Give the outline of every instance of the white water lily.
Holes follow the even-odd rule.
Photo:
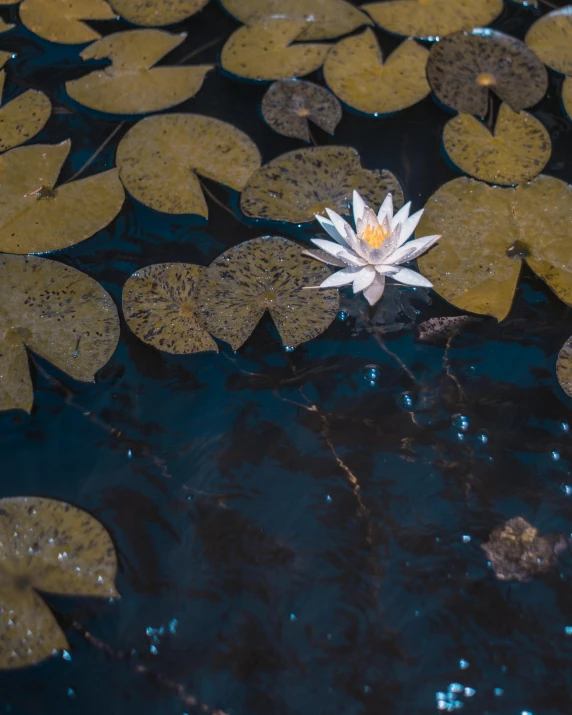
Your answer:
[[[325,263],[343,268],[327,278],[319,287],[323,288],[340,287],[353,284],[354,293],[363,292],[370,305],[377,303],[383,295],[387,275],[401,284],[431,288],[432,284],[417,272],[401,265],[414,259],[429,249],[441,236],[436,235],[420,238],[406,243],[413,233],[422,215],[423,209],[409,217],[411,202],[406,203],[394,216],[392,195],[388,194],[377,215],[364,201],[358,192],[353,191],[353,214],[356,227],[355,231],[343,218],[330,209],[326,209],[329,219],[316,215],[316,219],[334,241],[322,239],[311,239],[313,243],[326,254],[318,254],[308,251],[304,253]]]

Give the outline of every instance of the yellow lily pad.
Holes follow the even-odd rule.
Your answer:
[[[530,49],[518,39],[490,29],[452,34],[432,46],[427,67],[427,75],[432,89],[442,103],[460,112],[485,116],[489,106],[489,92],[493,92],[515,111],[536,105],[545,95],[548,85],[548,75],[542,63]]]
[[[13,29],[14,25],[9,23],[6,23],[1,17],[0,20],[0,34],[8,31],[12,29]]]
[[[494,316],[501,321],[510,311],[523,260],[567,305],[572,305],[572,258],[569,247],[572,240],[572,187],[553,177],[540,175],[534,181],[511,188],[492,187],[469,178],[460,178],[445,184],[429,199],[417,231],[418,235],[441,234],[442,238],[432,251],[419,259],[419,266],[423,274],[433,282],[435,290],[447,300],[462,310]]]
[[[144,204],[158,211],[173,214],[197,214],[206,218],[209,213],[197,174],[225,185],[237,191],[241,191],[251,175],[261,164],[261,157],[256,146],[247,135],[232,125],[214,118],[195,114],[178,114],[174,113],[146,118],[134,125],[120,142],[117,151],[116,161],[122,182],[131,195]]]
[[[42,130],[50,116],[52,107],[49,99],[43,92],[32,90],[27,90],[10,101],[0,108],[0,151],[5,151],[24,143]],[[5,82],[5,70],[0,70],[0,98],[1,98]]]
[[[52,656],[54,650],[63,650],[69,647],[65,636],[52,613],[38,592],[70,596],[113,597],[118,595],[115,586],[117,560],[112,540],[105,528],[91,515],[64,502],[38,497],[0,498],[0,542],[2,546],[0,554],[0,669],[14,669],[34,665]]]
[[[204,274],[206,269],[200,266],[182,263],[169,263],[149,266],[138,271],[129,278],[123,289],[123,312],[128,325],[138,338],[160,350],[175,354],[189,354],[207,351],[217,351],[219,347],[204,328],[197,314],[196,296],[197,286]]]
[[[318,69],[322,64],[330,48],[328,44],[292,43],[301,36],[308,23],[294,21],[281,17],[264,18],[250,26],[243,26],[236,30],[224,45],[221,55],[221,64],[223,69],[237,76],[257,80],[272,80],[295,77],[308,74]]]
[[[470,114],[459,114],[446,124],[443,135],[444,148],[452,161],[464,172],[480,180],[495,184],[516,184],[531,180],[539,174],[550,159],[551,151],[550,135],[542,124],[530,114],[523,112],[513,112],[507,105],[502,104],[498,116],[493,135],[484,124]]]
[[[394,205],[398,208],[403,205],[403,191],[396,177],[388,170],[367,170],[362,167],[358,152],[353,148],[341,146],[326,146],[300,149],[283,154],[253,173],[241,196],[241,209],[249,217],[299,223],[315,221],[315,214],[323,214],[328,207],[339,213],[348,214],[353,190],[358,190],[368,205],[379,206],[389,192],[393,193]]]
[[[565,343],[559,352],[557,360],[556,369],[557,379],[565,393],[572,398],[572,336]]]
[[[58,145],[38,145],[16,148],[0,156],[0,251],[15,254],[40,253],[62,249],[83,241],[105,227],[117,216],[124,202],[124,193],[116,168],[54,188],[62,166],[69,153],[71,142],[68,140]]]
[[[142,29],[111,34],[87,47],[81,54],[83,60],[110,58],[111,65],[100,70],[96,70],[78,79],[66,82],[66,91],[71,98],[85,106],[98,111],[111,114],[140,114],[160,111],[178,104],[194,96],[201,88],[206,75],[214,65],[178,66],[155,66],[161,59],[184,41],[186,33],[174,35],[165,31],[153,29]]]
[[[83,21],[88,20],[107,20],[116,18],[116,14],[105,0],[25,0],[20,4],[19,11],[21,22],[32,32],[42,38],[53,42],[65,44],[80,44],[90,42],[98,39],[102,36]]]
[[[525,37],[525,42],[548,67],[563,74],[572,75],[572,5],[568,5],[540,17],[530,28]]]
[[[309,24],[299,39],[304,41],[334,38],[352,32],[363,24],[372,24],[368,17],[357,8],[344,0],[221,0],[222,4],[228,12],[243,24],[251,25],[265,18],[277,15],[295,22],[305,22]]]
[[[381,50],[374,32],[368,28],[362,34],[343,39],[336,44],[329,53],[324,64],[324,77],[331,90],[346,104],[362,112],[369,114],[385,114],[399,111],[419,102],[431,92],[426,77],[426,66],[429,52],[411,39],[405,41],[394,50],[384,63]]]
[[[285,345],[294,347],[317,336],[326,330],[335,318],[339,309],[339,296],[337,290],[305,290],[305,288],[318,286],[330,275],[330,271],[324,264],[303,255],[301,246],[282,237],[262,237],[241,244],[226,251],[208,267],[198,289],[197,301],[207,330],[216,337],[229,343],[235,351],[247,340],[264,314],[268,310]]]
[[[190,17],[206,6],[209,0],[111,0],[112,5],[119,15],[133,24],[141,26],[164,26],[180,22]]]
[[[572,120],[572,78],[567,77],[564,81],[562,87],[562,100],[563,106],[569,118]]]
[[[431,40],[437,39],[461,30],[471,30],[476,27],[483,27],[491,23],[503,11],[503,0],[388,0],[364,5],[360,8],[367,12],[378,25],[390,32],[407,37],[414,37]]]
[[[278,133],[286,136],[298,138],[307,142],[311,142],[309,120],[332,136],[342,116],[342,110],[337,98],[326,89],[313,83],[299,80],[281,80],[272,84],[264,95],[262,102],[262,115],[267,124]]]
[[[74,379],[85,382],[93,381],[96,372],[108,362],[116,347],[119,336],[119,320],[116,308],[109,294],[93,279],[77,270],[54,261],[33,256],[2,255],[0,259],[0,303],[2,310],[0,321],[0,410],[19,409],[31,412],[33,395],[25,347],[47,360]]]

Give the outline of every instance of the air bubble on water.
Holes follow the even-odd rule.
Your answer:
[[[366,365],[363,371],[364,376],[366,380],[370,381],[371,384],[375,383],[375,381],[379,379],[381,373],[379,368],[377,365],[373,365],[369,364],[371,365]]]
[[[568,423],[564,421],[563,421],[560,426],[563,432],[568,433],[570,428]]]
[[[465,434],[461,433],[463,432],[458,432],[457,435],[457,439],[458,437],[459,441],[463,441],[465,438]]]
[[[178,625],[178,620],[175,618],[168,623],[169,632],[173,634],[176,634],[176,630]]]
[[[283,347],[285,352],[288,353],[292,353],[295,349],[295,347],[294,346],[290,346],[284,345]]]
[[[488,434],[487,433],[483,431],[478,434],[478,440],[483,444],[487,444],[489,440]]]
[[[453,701],[451,705],[453,710],[459,710],[463,708],[464,706],[462,702],[460,701]]]
[[[476,694],[476,690],[470,687],[465,687],[464,692],[465,697],[472,697]]]
[[[337,316],[338,320],[342,322],[346,321],[349,316],[347,312],[343,310],[339,311],[339,312]]]
[[[438,700],[437,703],[437,710],[447,710],[450,708],[449,707],[448,703],[444,700]]]
[[[470,421],[469,417],[459,413],[452,416],[452,425],[460,431],[465,432],[469,429]]]
[[[468,668],[469,668],[470,664],[467,660],[463,659],[462,658],[459,662],[459,667],[464,670]],[[452,691],[455,692],[457,691]]]
[[[451,683],[448,687],[448,692],[451,693],[459,693],[463,692],[463,688],[464,689],[462,685],[458,683]]]
[[[442,692],[437,692],[435,696],[436,700],[446,700],[448,695]]]
[[[552,460],[557,461],[561,460],[560,459],[560,453],[556,450],[554,450],[551,452],[551,456]]]
[[[132,450],[130,449],[127,451],[127,455],[128,459],[131,459],[133,455]]]
[[[566,496],[572,496],[572,486],[570,485],[563,485],[562,488]]]
[[[413,406],[413,396],[408,392],[403,392],[398,398],[398,403],[403,409],[411,410]]]
[[[293,622],[297,621],[297,618],[295,614],[293,613],[292,612],[289,616],[289,620],[292,622]]]
[[[504,690],[501,688],[495,688],[494,691],[494,695],[498,697],[502,696],[504,694]]]
[[[564,630],[565,634],[568,636],[572,636],[572,626],[566,626]]]
[[[520,715],[532,715],[534,714],[530,711],[527,711],[523,710]]]
[[[154,655],[156,655],[158,654],[158,650],[155,645],[151,645],[150,648],[150,653]]]
[[[463,543],[469,543],[471,540],[471,536],[466,534],[462,536],[462,539]]]
[[[62,653],[62,658],[67,661],[71,661],[72,659],[71,655],[70,654],[67,650],[63,650]]]
[[[68,688],[67,690],[67,694],[69,698],[75,698],[76,696],[75,690],[71,688]]]
[[[367,694],[371,692],[371,690],[370,686],[366,685],[363,688],[364,693]]]
[[[326,500],[329,504],[330,503],[333,501],[331,496],[328,493],[326,496]]]

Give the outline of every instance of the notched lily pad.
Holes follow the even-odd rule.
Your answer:
[[[563,74],[572,75],[572,5],[568,5],[540,17],[531,27],[527,33],[525,41],[529,48],[535,52],[542,62],[552,69]]]
[[[14,254],[41,253],[66,248],[87,239],[106,226],[117,216],[123,204],[124,193],[116,168],[54,188],[62,166],[69,153],[70,140],[56,145],[38,145],[16,148],[0,156],[0,251]]]
[[[69,596],[114,597],[118,595],[115,586],[117,559],[111,537],[102,525],[91,515],[64,502],[37,497],[16,497],[0,499],[0,647],[0,669],[15,669],[33,665],[50,657],[54,650],[63,650],[69,647],[65,636],[52,613],[38,592]]]
[[[333,135],[342,115],[342,110],[337,98],[324,88],[313,83],[299,80],[281,80],[271,85],[262,100],[262,111],[263,117],[267,124],[278,133],[286,136],[298,138],[307,142],[311,142],[309,120],[328,133]]]
[[[372,24],[367,16],[348,2],[341,0],[220,0],[225,9],[243,24],[251,25],[264,18],[277,15],[296,22],[308,22],[307,27],[299,39],[304,41],[334,38],[352,32],[363,24]]]
[[[42,357],[76,380],[90,382],[94,380],[95,373],[109,361],[116,347],[119,336],[119,320],[116,308],[109,294],[93,279],[77,270],[54,261],[32,256],[2,255],[0,259],[0,303],[2,310],[0,317],[0,410],[21,409],[30,413],[33,401],[32,387],[25,347]]]
[[[476,27],[483,27],[490,24],[503,11],[503,0],[385,0],[364,5],[360,8],[367,12],[378,25],[390,32],[407,37],[415,37],[423,39],[434,40],[461,30],[471,30]]]
[[[433,282],[435,290],[447,300],[462,310],[494,316],[501,321],[510,311],[523,260],[567,305],[572,305],[572,256],[570,252],[572,237],[572,187],[553,177],[540,175],[534,181],[511,188],[490,187],[473,179],[461,178],[445,184],[429,199],[417,230],[418,235],[439,234],[443,237],[432,251],[418,260],[423,274]]]
[[[72,99],[91,109],[110,114],[140,114],[160,111],[178,104],[194,96],[200,89],[207,74],[214,65],[178,66],[154,66],[165,56],[184,41],[186,34],[172,34],[165,31],[153,29],[142,29],[111,34],[87,47],[80,55],[83,60],[96,60],[107,58],[111,59],[111,65],[66,83],[66,91]]]
[[[116,161],[124,187],[138,200],[157,211],[174,214],[197,214],[204,217],[208,217],[208,210],[197,174],[225,185],[237,191],[241,191],[251,175],[261,164],[261,157],[256,146],[247,135],[232,125],[214,118],[195,114],[174,114],[146,118],[134,125],[120,142],[117,151]]]
[[[32,32],[42,38],[53,42],[65,44],[80,44],[90,42],[98,39],[102,36],[83,21],[88,20],[108,20],[116,18],[116,14],[105,0],[68,0],[56,2],[55,0],[25,0],[20,4],[19,11],[21,22]]]
[[[206,6],[209,0],[111,0],[112,5],[119,15],[133,24],[141,26],[164,26],[180,22],[190,17]]]
[[[308,74],[318,69],[322,64],[330,48],[328,44],[294,43],[302,34],[309,23],[293,21],[283,17],[263,18],[251,26],[241,27],[234,32],[224,45],[221,55],[221,66],[227,71],[241,77],[262,81],[296,77]]]
[[[348,214],[353,190],[357,190],[369,205],[380,206],[389,192],[393,193],[394,205],[398,208],[403,205],[403,191],[396,177],[388,170],[367,170],[362,167],[358,152],[350,147],[338,146],[325,146],[300,149],[283,154],[254,172],[243,191],[240,204],[243,212],[250,217],[295,223],[314,222],[316,213],[323,214],[328,207],[339,213]]]
[[[550,159],[551,151],[550,135],[542,124],[530,114],[523,112],[514,112],[504,103],[500,109],[493,135],[487,127],[472,115],[460,114],[449,121],[445,127],[443,135],[444,148],[452,161],[464,172],[487,183],[509,185],[531,180],[539,174]]]
[[[556,564],[558,553],[568,547],[563,537],[553,536],[540,536],[537,529],[520,516],[509,520],[504,526],[493,530],[487,542],[480,547],[485,551],[498,579],[502,581],[510,580],[519,581],[526,581],[534,576],[547,571]]]
[[[128,325],[138,338],[160,350],[175,354],[190,354],[199,352],[219,350],[215,342],[204,328],[197,314],[196,296],[197,286],[204,274],[205,268],[196,265],[181,263],[151,265],[138,271],[129,278],[123,289],[123,312]]]
[[[332,48],[324,63],[324,77],[331,90],[346,104],[360,111],[370,114],[386,114],[402,110],[420,101],[431,92],[426,77],[426,66],[429,52],[411,39],[405,41],[394,50],[385,62],[375,35],[371,29],[366,29],[362,34],[343,39]]]
[[[548,86],[548,77],[545,67],[535,54],[521,40],[490,29],[460,32],[447,37],[432,46],[427,67],[427,74],[431,87],[440,101],[451,108],[466,113],[485,117],[489,106],[489,91],[493,92],[515,111],[536,105],[544,96]]]
[[[339,298],[337,290],[304,290],[304,288],[317,286],[330,275],[330,270],[323,264],[303,255],[301,246],[282,237],[264,237],[248,241],[225,252],[208,267],[198,289],[197,302],[201,309],[205,326],[214,336],[227,342],[236,350],[247,340],[264,314],[268,309],[284,344],[293,347],[314,338],[326,330],[335,318],[339,309]]]
[[[50,117],[51,111],[51,103],[47,96],[42,92],[34,90],[27,90],[10,101],[0,108],[0,151],[6,151],[26,142],[40,132]],[[6,77],[5,70],[0,70],[0,99],[2,95]]]

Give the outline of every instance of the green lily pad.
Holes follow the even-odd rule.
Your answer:
[[[124,202],[124,192],[115,169],[61,185],[54,188],[62,166],[69,153],[71,142],[68,140],[58,145],[36,145],[16,148],[0,156],[0,251],[15,254],[40,253],[62,249],[83,241],[105,227],[117,216]]]
[[[129,278],[123,289],[123,312],[128,325],[138,338],[160,350],[175,354],[190,354],[200,352],[218,350],[217,345],[202,325],[198,317],[195,297],[198,283],[205,273],[205,268],[196,265],[180,263],[151,265],[138,271]]]
[[[209,0],[111,0],[112,5],[119,15],[133,24],[141,26],[164,26],[180,22],[190,17],[206,6]]]
[[[327,207],[339,213],[348,214],[353,190],[358,190],[368,205],[379,206],[389,192],[393,193],[394,205],[398,208],[403,205],[403,191],[396,177],[388,170],[367,170],[362,167],[358,152],[350,147],[338,146],[326,146],[300,149],[283,154],[253,173],[241,196],[241,210],[250,217],[295,223],[315,221],[315,214],[323,214]]]
[[[109,294],[93,279],[77,270],[54,261],[32,256],[2,255],[0,262],[0,410],[21,409],[30,412],[33,404],[33,392],[25,347],[42,357],[76,380],[90,382],[94,380],[95,373],[107,363],[115,350],[119,336],[119,320],[116,308]]]
[[[32,90],[27,90],[10,101],[0,108],[0,151],[6,151],[26,142],[40,132],[50,117],[52,107],[49,99],[43,92]],[[6,77],[5,70],[0,70],[0,99],[2,96]],[[5,63],[0,61],[0,67]]]
[[[54,650],[68,649],[67,640],[52,613],[38,592],[70,596],[113,597],[118,595],[115,586],[117,560],[112,540],[103,526],[89,514],[64,502],[37,497],[0,498],[0,601],[0,669],[15,669],[33,665],[50,657]]]
[[[221,0],[222,4],[228,12],[243,24],[251,25],[264,18],[275,16],[280,16],[296,22],[307,22],[308,26],[299,39],[304,41],[334,38],[352,32],[363,24],[372,24],[368,17],[355,7],[344,0]]]
[[[483,27],[490,24],[503,11],[503,0],[387,0],[363,5],[361,9],[368,13],[377,24],[389,32],[407,37],[415,37],[423,39],[434,40],[461,30],[471,30],[476,27]]]
[[[332,136],[342,116],[342,110],[337,98],[326,89],[313,83],[299,80],[282,80],[272,84],[264,95],[262,102],[262,115],[267,124],[278,133],[287,136],[301,139],[307,142],[311,142],[309,120]]]
[[[530,28],[525,37],[525,41],[528,46],[540,59],[546,65],[552,69],[563,74],[572,75],[572,5],[566,5],[539,18]]]
[[[360,111],[370,114],[385,114],[400,111],[420,101],[431,92],[426,77],[426,66],[429,52],[412,39],[405,41],[392,52],[385,62],[374,32],[368,28],[361,34],[343,39],[334,46],[328,55],[324,64],[324,77],[331,90],[346,104]]]
[[[516,112],[535,105],[544,97],[548,86],[548,77],[545,67],[535,54],[521,40],[490,29],[482,30],[471,32],[460,32],[449,36],[432,46],[427,67],[427,76],[432,89],[443,104],[464,113],[485,116],[489,105],[489,91],[493,92]]]
[[[419,259],[420,271],[433,282],[435,290],[447,300],[462,310],[491,315],[501,320],[507,316],[512,304],[523,260],[568,305],[572,305],[572,258],[570,252],[572,237],[572,186],[552,177],[540,175],[534,181],[511,188],[492,187],[472,179],[460,178],[445,184],[428,201],[417,231],[417,235],[439,234],[443,237],[432,251]]]
[[[54,2],[54,0],[25,0],[20,4],[19,11],[21,21],[30,31],[46,40],[53,42],[65,44],[81,44],[100,39],[101,35],[83,21],[88,20],[107,20],[114,19],[116,15],[108,3],[103,0],[67,0],[63,2]]]
[[[564,391],[568,396],[572,397],[572,336],[565,342],[558,355],[556,367],[556,372],[558,381]]]
[[[308,74],[318,69],[322,64],[330,48],[328,44],[310,43],[291,44],[301,36],[308,23],[293,21],[283,17],[272,17],[262,19],[250,26],[242,26],[234,32],[224,45],[221,55],[221,66],[227,71],[241,77],[262,81],[267,80],[286,79]]]
[[[303,255],[301,246],[282,237],[264,237],[248,241],[225,252],[208,267],[198,289],[197,303],[200,307],[205,326],[212,335],[229,343],[235,351],[247,340],[264,314],[268,309],[284,344],[293,347],[314,338],[326,330],[335,318],[339,309],[339,298],[337,290],[304,290],[305,288],[319,286],[330,274],[330,270],[323,264]]]
[[[155,210],[173,214],[195,214],[208,217],[208,208],[196,173],[239,191],[243,189],[252,173],[260,166],[261,158],[256,146],[247,135],[232,125],[214,118],[195,114],[167,114],[145,118],[133,126],[121,141],[117,150],[116,161],[124,187],[138,200]]]
[[[494,134],[491,134],[487,127],[472,115],[459,114],[446,124],[443,135],[444,147],[451,160],[464,172],[478,179],[495,184],[516,184],[533,179],[540,173],[550,159],[551,151],[551,141],[549,133],[542,124],[533,115],[523,112],[513,112],[507,105],[502,104],[497,119]]]
[[[141,114],[160,111],[184,102],[194,96],[201,88],[206,75],[215,66],[211,65],[181,66],[154,66],[165,56],[185,40],[186,33],[175,35],[158,29],[142,29],[111,34],[87,47],[80,55],[83,60],[110,58],[111,65],[100,70],[96,70],[78,79],[69,81],[65,85],[68,95],[77,102],[91,109],[110,114]]]

